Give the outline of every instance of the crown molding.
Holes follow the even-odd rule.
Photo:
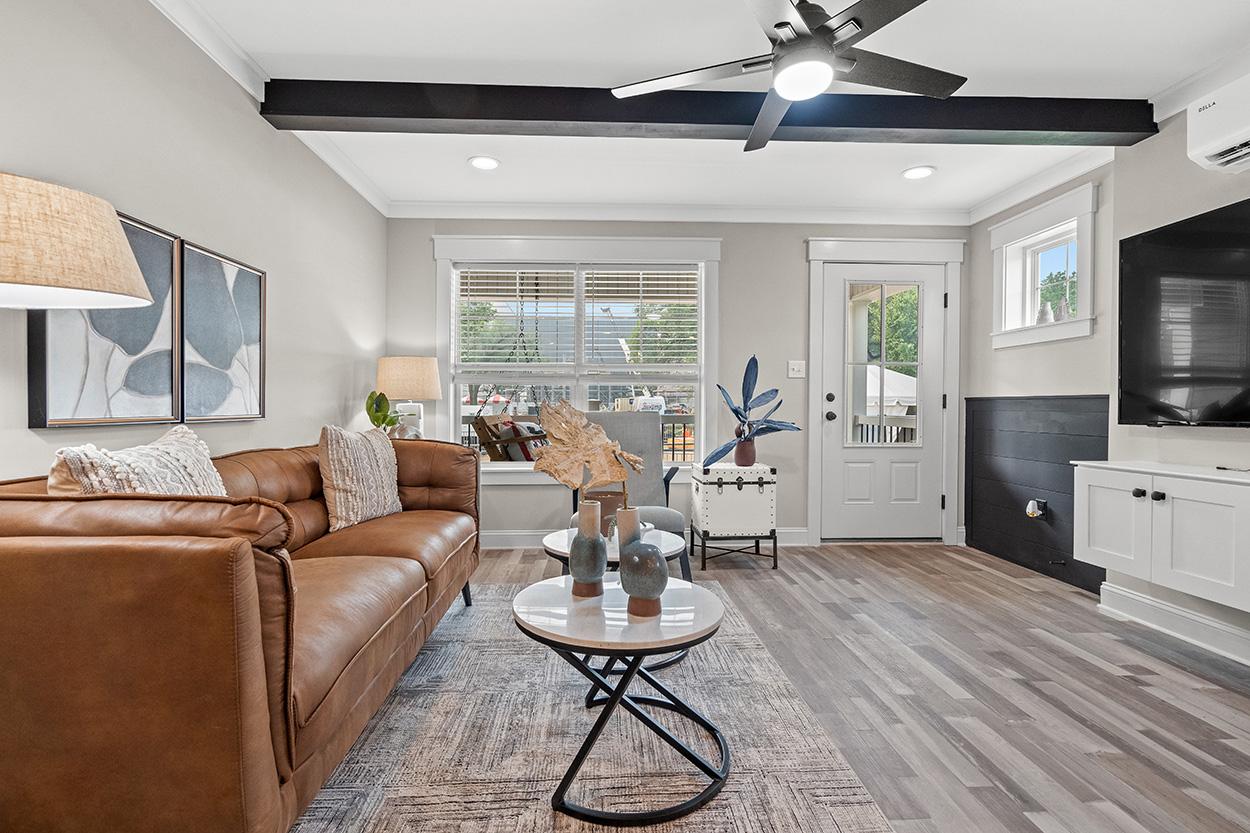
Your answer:
[[[1209,93],[1250,73],[1250,46],[1227,56],[1150,97],[1156,122],[1160,122],[1186,109],[1190,103]]]
[[[294,135],[309,148],[337,175],[384,216],[391,217],[391,203],[384,191],[354,163],[332,138],[329,134],[303,131],[293,131]]]
[[[969,224],[975,224],[1016,206],[1025,201],[1112,162],[1115,151],[1113,147],[1092,147],[1004,190],[973,207],[969,213]]]
[[[250,94],[258,102],[264,101],[264,88],[269,76],[259,64],[194,0],[150,0],[151,4],[163,14],[194,43]]]
[[[512,203],[391,201],[387,215],[392,218],[429,219],[562,220],[753,223],[849,225],[968,226],[969,212],[961,210],[916,211],[879,209],[799,208],[783,206],[734,206],[730,205],[625,203],[607,204],[572,203]]]

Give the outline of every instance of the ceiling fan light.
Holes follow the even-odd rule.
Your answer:
[[[834,70],[827,54],[821,49],[814,47],[807,47],[786,52],[777,59],[774,65],[773,87],[780,96],[791,101],[800,101],[809,99],[819,95],[826,91],[834,79]]]

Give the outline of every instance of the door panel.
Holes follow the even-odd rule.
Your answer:
[[[942,302],[946,269],[938,265],[828,263],[824,269],[824,320],[825,344],[823,389],[819,393],[827,409],[821,426],[823,455],[821,535],[826,538],[893,538],[940,537],[943,449],[941,391],[943,375],[944,316]]]
[[[1152,580],[1151,549],[1152,542],[1151,503],[1147,495],[1151,488],[1150,475],[1077,466],[1075,475],[1074,528],[1074,557],[1078,560],[1147,580]]]
[[[1250,534],[1238,528],[1237,520],[1250,514],[1250,488],[1167,477],[1153,477],[1153,492],[1162,498],[1153,501],[1153,537],[1152,582],[1243,610],[1250,609]]]

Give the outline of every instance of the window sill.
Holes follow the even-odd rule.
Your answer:
[[[522,463],[496,462],[494,463],[483,463],[481,467],[481,485],[486,486],[561,486],[557,482],[543,472],[534,471],[532,463]],[[678,484],[690,484],[693,463],[677,463],[678,470],[671,483]]]
[[[1083,317],[1055,323],[1034,325],[991,334],[992,349],[999,349],[1084,337],[1092,335],[1094,318],[1090,317]]]

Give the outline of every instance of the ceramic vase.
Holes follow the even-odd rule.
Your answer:
[[[638,508],[618,510],[617,515],[621,585],[628,596],[628,614],[647,617],[657,616],[661,611],[661,597],[668,581],[668,565],[659,548],[641,540],[641,530]]]
[[[601,506],[597,501],[583,500],[579,506],[579,522],[578,531],[570,545],[569,558],[569,571],[573,581],[572,590],[573,596],[586,597],[600,596],[603,592],[603,577],[607,564],[607,543],[600,529]]]

